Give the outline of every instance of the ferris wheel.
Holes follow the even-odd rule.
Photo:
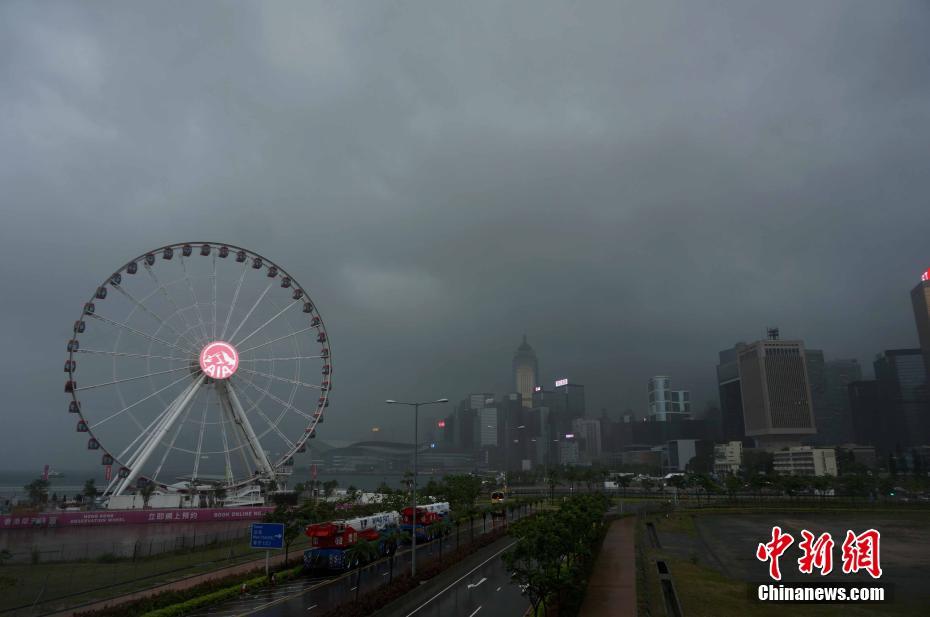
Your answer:
[[[281,267],[254,252],[225,243],[196,242],[167,245],[134,258],[108,276],[85,303],[67,346],[65,390],[78,433],[87,434],[87,449],[100,453],[109,495],[119,495],[150,483],[179,489],[207,485],[235,488],[278,478],[293,469],[294,455],[306,451],[306,441],[313,438],[329,404],[333,369],[330,343],[320,314],[304,288]]]

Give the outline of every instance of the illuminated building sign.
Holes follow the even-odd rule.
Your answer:
[[[555,382],[555,387],[567,386],[568,384],[568,380],[569,379],[565,378],[564,379],[560,379]]]
[[[572,433],[567,433],[569,434],[565,434],[565,438],[568,439],[572,439],[576,436]]]
[[[930,268],[928,268],[923,274],[922,272],[921,279],[923,281],[930,281]]]
[[[438,428],[445,428],[446,425],[445,420],[439,420],[437,423]]]
[[[534,389],[535,392],[539,392],[543,389],[539,386],[536,386]]]

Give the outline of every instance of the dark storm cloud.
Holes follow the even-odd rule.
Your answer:
[[[229,4],[5,3],[0,8],[0,165],[4,349],[0,365],[4,386],[3,464],[9,468],[85,461],[61,396],[64,343],[78,307],[101,279],[131,256],[163,243],[202,238],[234,242],[266,254],[293,271],[311,290],[334,337],[338,387],[324,438],[354,438],[360,426],[389,423],[383,398],[447,396],[455,401],[469,391],[508,390],[510,354],[525,331],[537,350],[544,379],[566,376],[587,385],[590,408],[644,409],[647,376],[663,372],[701,401],[713,398],[715,352],[772,324],[835,357],[857,357],[865,363],[880,349],[915,344],[907,293],[930,258],[926,240],[930,124],[928,12],[925,2],[806,3],[365,3]]]

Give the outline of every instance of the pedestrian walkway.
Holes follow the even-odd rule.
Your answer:
[[[611,523],[590,577],[580,613],[581,617],[636,617],[635,536],[635,517],[626,517]]]

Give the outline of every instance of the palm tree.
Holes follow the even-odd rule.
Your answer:
[[[617,478],[617,483],[620,484],[623,490],[623,497],[626,498],[626,491],[631,482],[631,477],[626,475],[622,475]]]
[[[85,482],[82,494],[92,503],[94,499],[99,493],[98,489],[96,488],[94,479],[89,479]]]
[[[393,581],[393,572],[396,552],[400,542],[410,535],[400,531],[397,527],[393,527],[382,537],[383,546],[389,557],[389,564],[390,572],[389,583]]]
[[[439,543],[439,561],[442,562],[443,541],[445,536],[449,534],[451,526],[448,520],[443,518],[436,522],[433,526],[435,531],[438,535]]]
[[[139,489],[139,493],[142,497],[143,501],[143,507],[147,509],[151,497],[155,490],[156,486],[154,482],[147,482]]]
[[[36,479],[29,484],[24,486],[24,488],[29,496],[30,502],[34,505],[42,506],[48,501],[48,490],[49,484],[48,480],[40,479]]]
[[[362,564],[366,564],[377,556],[378,552],[376,546],[371,542],[367,540],[359,540],[345,551],[345,558],[350,566],[358,569],[356,584],[356,596],[355,600],[358,601],[360,589],[361,569]]]

